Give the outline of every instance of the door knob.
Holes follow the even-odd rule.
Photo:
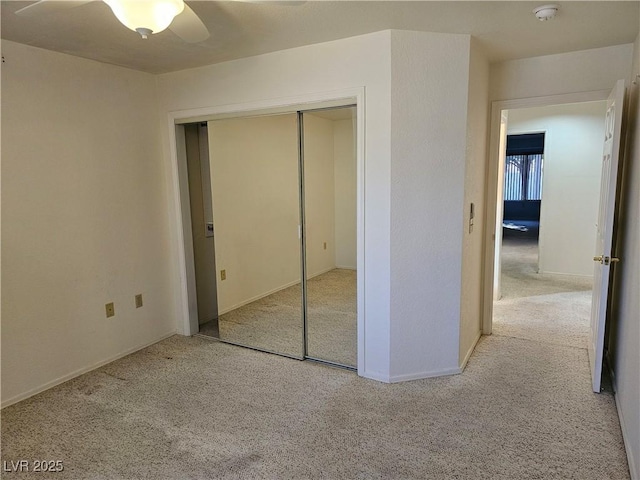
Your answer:
[[[609,265],[611,263],[616,263],[620,261],[621,260],[617,257],[612,257],[604,256],[600,255],[602,256],[594,256],[593,259],[595,261],[605,265]]]

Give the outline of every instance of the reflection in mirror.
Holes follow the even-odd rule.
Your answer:
[[[297,123],[296,114],[266,116],[208,121],[211,182],[215,247],[215,266],[217,274],[217,293],[219,338],[224,341],[300,358],[304,355],[303,346],[301,276],[299,226],[300,220]]]
[[[198,322],[200,326],[200,333],[218,337],[218,313],[216,289],[216,277],[214,239],[207,227],[212,220],[211,203],[211,192],[209,166],[208,136],[206,123],[201,124],[195,123],[184,125],[186,162],[187,170],[192,242],[197,303]]]
[[[355,124],[355,106],[303,113],[304,156],[305,255],[307,279],[307,357],[353,367],[357,365],[356,304],[357,293],[356,270],[356,232],[357,216]]]

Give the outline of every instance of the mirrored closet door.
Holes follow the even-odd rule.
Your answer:
[[[208,122],[209,150],[217,280],[218,326],[220,339],[227,342],[300,358],[304,357],[303,346],[300,229],[297,116],[293,114],[215,120]]]
[[[352,367],[357,365],[356,349],[357,341],[356,329],[356,251],[357,199],[355,127],[355,107],[348,107],[309,111],[301,114],[303,147],[305,245],[306,275],[306,357]]]
[[[355,106],[283,114],[217,119],[202,124],[185,126],[197,299],[201,334],[212,336],[226,342],[302,359],[307,358],[356,368],[356,291],[356,232],[357,202],[356,185]]]

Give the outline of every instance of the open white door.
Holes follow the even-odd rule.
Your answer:
[[[592,378],[593,392],[600,392],[607,307],[611,263],[619,260],[611,257],[612,242],[614,223],[619,158],[620,152],[621,127],[625,89],[624,80],[619,80],[608,98],[605,125],[605,135],[600,196],[595,254],[594,281],[591,315],[591,335],[588,349]]]

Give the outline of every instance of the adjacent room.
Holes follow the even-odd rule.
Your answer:
[[[508,125],[504,164],[502,242],[497,252],[501,259],[501,268],[495,272],[501,278],[495,291],[494,318],[494,335],[514,335],[514,328],[524,338],[586,348],[588,343],[593,282],[593,252],[596,241],[596,229],[601,183],[601,161],[603,148],[606,103],[602,101],[508,110],[506,114]]]

